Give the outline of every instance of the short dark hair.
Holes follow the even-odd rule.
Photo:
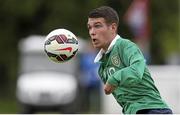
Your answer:
[[[117,12],[112,8],[108,6],[102,6],[100,7],[99,7],[95,9],[93,9],[93,10],[89,12],[88,18],[104,18],[107,24],[109,24],[116,23],[118,27],[119,23],[119,18]]]

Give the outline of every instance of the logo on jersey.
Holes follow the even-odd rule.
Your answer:
[[[113,65],[119,67],[120,65],[120,59],[118,55],[114,55],[111,57],[111,61]]]

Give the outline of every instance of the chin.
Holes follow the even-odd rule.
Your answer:
[[[101,49],[101,47],[95,46],[94,47],[94,48],[99,49]]]
[[[93,44],[93,47],[97,49],[101,49],[101,46],[97,44]]]

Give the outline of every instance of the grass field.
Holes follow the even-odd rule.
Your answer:
[[[12,99],[8,98],[0,98],[0,114],[17,114],[18,112],[17,104],[15,99],[11,98]]]

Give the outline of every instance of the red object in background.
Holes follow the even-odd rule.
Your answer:
[[[134,35],[135,38],[134,39],[139,41],[139,39],[144,40],[142,41],[149,39],[150,37],[149,33],[150,34],[149,17],[149,0],[134,0],[131,4],[126,13],[124,17],[125,22],[126,22],[132,31]]]

